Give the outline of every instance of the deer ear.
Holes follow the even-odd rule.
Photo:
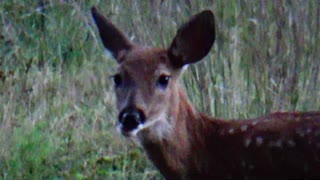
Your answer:
[[[120,30],[119,30],[109,21],[101,14],[98,11],[95,7],[92,7],[91,10],[92,16],[98,28],[100,36],[105,47],[106,48],[110,51],[114,58],[117,59],[120,52],[124,50],[130,50],[133,46],[130,42]]]
[[[207,55],[211,48],[215,39],[215,28],[214,15],[210,10],[206,10],[194,16],[186,23],[180,27],[168,51],[168,55],[172,63],[176,68],[180,68],[187,64],[194,63],[200,60]]]

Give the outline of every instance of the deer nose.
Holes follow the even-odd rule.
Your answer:
[[[121,111],[121,112],[119,115],[119,121],[122,125],[122,129],[124,132],[128,132],[133,130],[137,128],[139,124],[143,124],[145,120],[145,116],[143,112],[135,107],[130,106]]]

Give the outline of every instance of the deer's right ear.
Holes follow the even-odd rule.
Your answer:
[[[194,16],[186,23],[180,27],[168,51],[168,55],[172,63],[176,68],[180,68],[187,64],[194,63],[200,60],[207,55],[211,48],[215,39],[215,26],[214,17],[213,13],[209,10],[205,10]]]
[[[118,60],[118,56],[120,52],[124,50],[125,51],[130,50],[133,46],[123,33],[119,30],[109,21],[101,14],[100,14],[96,8],[97,7],[92,7],[91,10],[92,16],[98,28],[100,36],[105,47],[106,48],[110,51],[114,58]]]

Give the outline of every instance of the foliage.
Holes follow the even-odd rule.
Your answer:
[[[141,0],[124,2],[115,0],[106,1],[46,0],[33,1],[21,0],[2,0],[0,4],[0,165],[0,179],[161,179],[162,177],[148,160],[142,150],[126,141],[115,132],[116,116],[112,83],[108,78],[115,71],[116,63],[109,55],[104,54],[104,50],[90,15],[90,7],[95,5],[136,43],[161,47],[168,47],[178,27],[192,15],[203,9],[210,9],[215,13],[217,32],[216,42],[208,57],[196,66],[190,66],[182,78],[191,101],[201,110],[220,118],[250,118],[276,111],[320,111],[320,30],[320,2],[311,0],[307,1],[253,1],[249,0],[235,1],[190,1],[186,0],[164,1],[145,1]]]

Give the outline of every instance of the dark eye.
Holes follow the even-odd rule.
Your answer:
[[[164,74],[160,76],[157,82],[157,85],[162,88],[165,89],[168,85],[169,81],[171,78],[172,77],[168,75],[164,75]]]
[[[112,76],[115,86],[115,87],[119,87],[122,83],[122,79],[120,74],[114,74],[116,75]]]

